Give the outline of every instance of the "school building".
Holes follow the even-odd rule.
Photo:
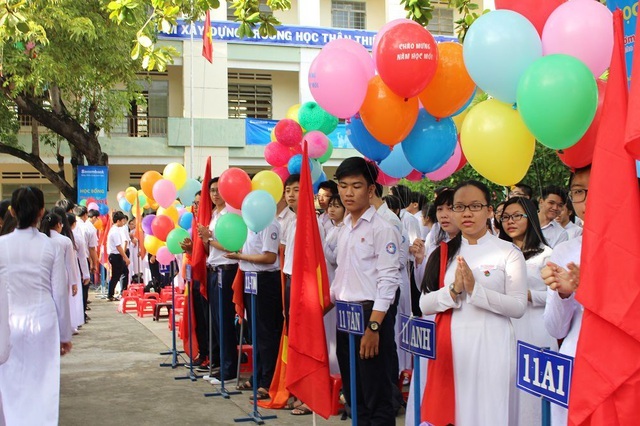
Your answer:
[[[193,178],[202,177],[207,156],[212,156],[214,176],[231,166],[240,167],[250,173],[269,168],[263,156],[264,146],[270,141],[269,133],[276,121],[283,118],[291,105],[312,101],[306,78],[310,65],[325,44],[338,37],[350,37],[371,50],[375,33],[388,21],[404,17],[405,13],[398,0],[293,0],[291,10],[276,15],[283,24],[276,37],[243,39],[237,38],[233,10],[222,2],[220,8],[211,12],[214,56],[212,65],[201,56],[204,21],[191,26],[181,23],[169,34],[162,34],[161,42],[175,47],[180,54],[165,72],[153,72],[149,81],[144,81],[146,105],[132,105],[130,115],[118,126],[100,138],[103,151],[109,155],[109,206],[117,207],[116,194],[130,185],[139,187],[139,178],[147,170],[161,170],[170,162],[182,163]],[[27,184],[39,186],[45,193],[49,205],[61,196],[55,187],[29,165],[14,157],[0,154],[0,185],[2,198],[8,198],[16,187]],[[456,10],[447,7],[447,0],[431,0],[435,7],[429,29],[435,35],[454,40]],[[335,147],[332,158],[323,167],[329,177],[343,158],[359,154],[350,147],[346,137],[338,131],[332,139]],[[19,136],[23,146],[30,146],[31,126],[30,116],[20,117],[22,125]],[[55,150],[42,146],[44,160],[55,168]],[[67,165],[66,176],[71,179],[71,167]]]

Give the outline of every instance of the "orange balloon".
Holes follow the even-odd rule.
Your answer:
[[[157,181],[163,178],[159,172],[151,170],[144,173],[140,179],[140,184],[141,188],[145,195],[149,198],[153,198],[153,187]]]
[[[382,80],[377,74],[369,80],[367,93],[363,104],[359,111],[363,123],[372,136],[380,142],[389,146],[394,146],[403,140],[411,131],[418,117],[418,98],[405,99],[395,94]]]
[[[428,113],[437,118],[449,117],[461,109],[473,94],[476,86],[466,70],[463,58],[463,45],[453,42],[438,43],[438,60],[437,69],[434,77],[424,90],[418,96],[420,101]]]

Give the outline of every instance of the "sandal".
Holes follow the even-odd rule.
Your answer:
[[[261,401],[259,400],[263,400],[270,399],[271,398],[267,390],[263,388],[258,388],[256,392],[256,400]],[[253,395],[250,395],[248,399],[253,400]]]
[[[300,400],[295,397],[291,397],[283,408],[284,409],[289,410],[293,410],[298,408],[302,406],[304,403]]]
[[[299,407],[292,409],[290,413],[295,416],[300,416],[309,415],[313,413],[312,410],[303,403]]]
[[[250,381],[246,381],[238,385],[236,388],[238,390],[244,391],[245,390],[252,390],[253,388],[253,387]]]

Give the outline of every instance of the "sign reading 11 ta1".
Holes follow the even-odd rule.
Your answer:
[[[517,387],[534,395],[543,397],[556,404],[568,408],[569,395],[573,364],[573,357],[561,354],[518,341],[517,350]]]

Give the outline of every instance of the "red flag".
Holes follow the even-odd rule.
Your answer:
[[[199,225],[208,227],[211,221],[212,209],[212,203],[209,191],[209,182],[211,179],[211,157],[207,157],[206,167],[202,184],[200,201],[197,213],[197,219],[195,215],[192,227],[192,231],[193,249],[191,258],[192,272],[192,280],[201,282],[200,291],[203,296],[207,299],[207,273],[206,264],[207,254],[203,243],[197,231]]]
[[[286,385],[290,392],[304,402],[316,413],[325,418],[331,416],[331,395],[329,366],[323,319],[324,309],[330,305],[329,288],[326,265],[315,212],[307,148],[305,142],[302,164],[295,241],[290,299],[290,317]]]
[[[98,249],[99,262],[104,265],[109,265],[108,257],[108,253],[106,247],[108,234],[112,225],[112,218],[111,214],[106,214],[107,218],[106,223],[101,231],[99,238]]]
[[[234,280],[232,284],[232,291],[233,293],[232,300],[235,306],[235,310],[236,314],[239,318],[245,318],[244,311],[244,275],[243,271],[238,268]]]
[[[585,308],[576,354],[569,406],[569,423],[575,425],[628,425],[637,423],[637,405],[640,392],[640,284],[640,221],[640,198],[634,161],[625,150],[625,121],[638,113],[634,110],[627,111],[627,85],[621,11],[614,12],[614,48],[600,126],[594,152],[587,203],[581,258],[580,286],[576,296]],[[637,86],[631,96],[640,96]]]
[[[640,111],[640,49],[634,49],[631,79],[631,94],[628,105],[629,118],[633,115],[635,119],[629,119],[626,121],[625,142],[625,147],[629,154],[637,160],[640,160],[640,122],[637,118]],[[640,28],[640,19],[636,24],[636,36]]]
[[[213,50],[212,35],[210,15],[210,11],[207,9],[203,34],[203,41],[202,54],[211,64],[213,59]]]

